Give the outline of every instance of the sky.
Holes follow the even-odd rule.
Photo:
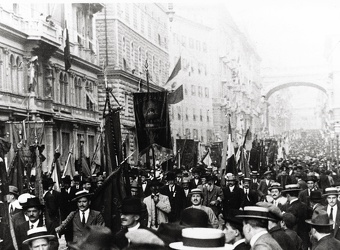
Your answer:
[[[262,59],[262,67],[288,67],[318,65],[325,62],[325,52],[327,36],[340,33],[340,1],[336,0],[230,0],[226,0],[225,3],[231,15],[240,28],[247,33],[255,45],[259,54]],[[326,48],[331,50],[333,48]]]

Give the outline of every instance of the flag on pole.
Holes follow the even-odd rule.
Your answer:
[[[68,71],[71,67],[71,59],[70,48],[69,35],[67,27],[66,27],[65,31],[66,33],[66,37],[64,51],[64,59],[65,67],[65,71]]]
[[[238,169],[243,173],[246,178],[249,178],[250,176],[249,158],[247,152],[246,148],[245,146],[247,141],[250,134],[250,129],[248,128],[245,136],[243,145],[238,150],[240,154],[239,160],[237,162]]]
[[[237,176],[237,172],[236,165],[235,157],[234,146],[232,140],[232,135],[230,119],[229,117],[228,130],[228,141],[227,145],[228,149],[227,154],[227,158],[226,173],[231,173]]]
[[[180,56],[173,70],[166,83],[167,83],[173,79],[178,74],[181,69],[181,58]]]
[[[168,104],[176,104],[183,100],[184,97],[183,92],[183,85],[181,85],[174,91],[169,93],[168,96]]]

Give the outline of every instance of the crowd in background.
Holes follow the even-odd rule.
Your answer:
[[[274,165],[266,166],[261,177],[258,171],[251,171],[250,176],[245,177],[243,173],[234,174],[230,173],[221,174],[217,167],[200,165],[189,170],[178,168],[168,171],[163,171],[160,166],[156,166],[156,170],[134,169],[130,171],[129,180],[131,191],[122,201],[119,207],[121,228],[115,231],[108,228],[101,212],[93,209],[91,202],[96,189],[103,185],[104,176],[95,176],[91,178],[82,178],[78,176],[63,178],[60,192],[55,190],[52,178],[43,178],[43,201],[33,195],[35,181],[31,181],[24,193],[20,194],[15,186],[11,186],[1,205],[1,215],[9,214],[8,221],[2,220],[0,229],[1,249],[32,249],[37,240],[44,241],[47,249],[60,249],[64,247],[71,249],[192,249],[200,248],[217,249],[296,249],[340,249],[340,225],[339,176],[336,164],[327,157],[325,147],[326,141],[320,133],[312,130],[290,138],[290,149],[286,159],[280,158],[276,160]],[[61,242],[61,235],[67,241],[66,247]]]

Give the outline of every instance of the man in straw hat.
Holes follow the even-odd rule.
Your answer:
[[[287,198],[288,202],[285,209],[285,212],[289,212],[293,214],[296,218],[297,220],[297,224],[295,229],[300,238],[302,239],[303,243],[303,250],[307,250],[310,245],[311,245],[310,241],[309,232],[310,231],[309,227],[306,223],[305,220],[310,218],[311,216],[311,209],[305,204],[298,200],[298,195],[301,190],[298,184],[291,184],[286,186],[285,190],[282,191],[282,194]]]
[[[283,197],[281,194],[282,187],[280,183],[276,182],[275,182],[271,184],[271,185],[268,189],[271,195],[267,196],[267,201],[273,204],[281,209],[287,202],[287,198]],[[270,199],[271,197],[272,199],[272,200]]]
[[[70,213],[67,217],[61,224],[60,226],[55,229],[58,234],[68,234],[67,238],[72,239],[73,242],[77,242],[81,238],[84,236],[85,229],[87,225],[94,225],[105,226],[103,217],[100,212],[90,209],[91,202],[90,197],[93,195],[86,190],[83,190],[76,192],[75,197],[72,201],[76,201],[78,209]]]
[[[203,199],[203,191],[198,188],[196,188],[191,190],[191,200],[192,206],[188,207],[190,208],[194,208],[202,210],[206,212],[209,218],[210,227],[211,226],[215,228],[218,228],[219,224],[218,225],[218,220],[213,210],[209,207],[202,205]],[[187,209],[188,209],[187,207],[184,211]]]
[[[332,221],[334,222],[333,227],[333,234],[336,239],[340,240],[340,229],[339,231],[340,223],[340,203],[338,200],[338,196],[339,194],[337,188],[333,187],[331,187],[325,189],[325,194],[324,192],[323,197],[326,197],[327,205],[324,210],[325,210]]]
[[[255,205],[268,208],[269,212],[268,229],[268,231],[271,235],[279,244],[283,250],[297,250],[297,249],[294,244],[289,237],[280,226],[280,222],[282,219],[282,213],[280,209],[276,206],[273,204],[265,202],[259,202]]]
[[[251,244],[251,249],[272,250],[283,250],[274,238],[268,233],[267,227],[268,229],[268,221],[270,217],[268,208],[256,206],[245,206],[242,215],[237,215],[235,216],[243,219],[243,232],[247,243]]]
[[[38,228],[34,228],[27,231],[27,239],[23,241],[23,244],[28,246],[30,250],[36,250],[34,249],[45,250],[50,250],[50,242],[51,240],[55,240],[55,235],[52,235],[48,233],[46,227],[36,227]]]
[[[226,243],[231,244],[233,245],[233,249],[236,250],[248,250],[250,249],[250,245],[246,243],[245,244],[245,240],[243,232],[243,222],[242,218],[241,218],[234,217],[242,212],[239,210],[232,210],[229,215],[226,218],[222,217],[225,222],[224,228],[223,233],[224,231]]]
[[[27,237],[27,233],[29,229],[33,229],[39,227],[45,226],[47,228],[47,232],[52,235],[56,235],[54,227],[52,222],[46,219],[43,214],[44,206],[40,202],[39,197],[35,197],[31,198],[28,198],[26,203],[23,203],[22,206],[25,214],[28,218],[28,220],[19,225],[15,227],[15,234],[18,246],[18,249],[28,249],[28,245],[22,245],[22,243]],[[51,241],[50,249],[57,250],[59,246],[58,240],[56,239]]]
[[[334,238],[331,233],[332,229],[333,222],[330,219],[326,211],[324,210],[317,210],[313,215],[312,219],[306,221],[311,227],[310,231],[311,235],[316,241],[313,245],[313,250],[335,250],[340,249],[340,241]]]

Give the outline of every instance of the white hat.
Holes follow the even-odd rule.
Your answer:
[[[229,250],[233,249],[233,245],[225,244],[225,236],[222,230],[211,228],[186,228],[182,229],[182,233],[183,241],[181,242],[174,242],[169,244],[169,247],[173,249],[193,250],[196,249],[216,249],[216,250],[220,249]]]
[[[47,231],[47,228],[43,226],[44,227],[39,227],[31,229],[27,231],[27,238],[24,242],[23,240],[23,244],[27,244],[32,241],[36,239],[45,238],[49,239],[53,239],[56,237],[53,235],[49,235]]]

